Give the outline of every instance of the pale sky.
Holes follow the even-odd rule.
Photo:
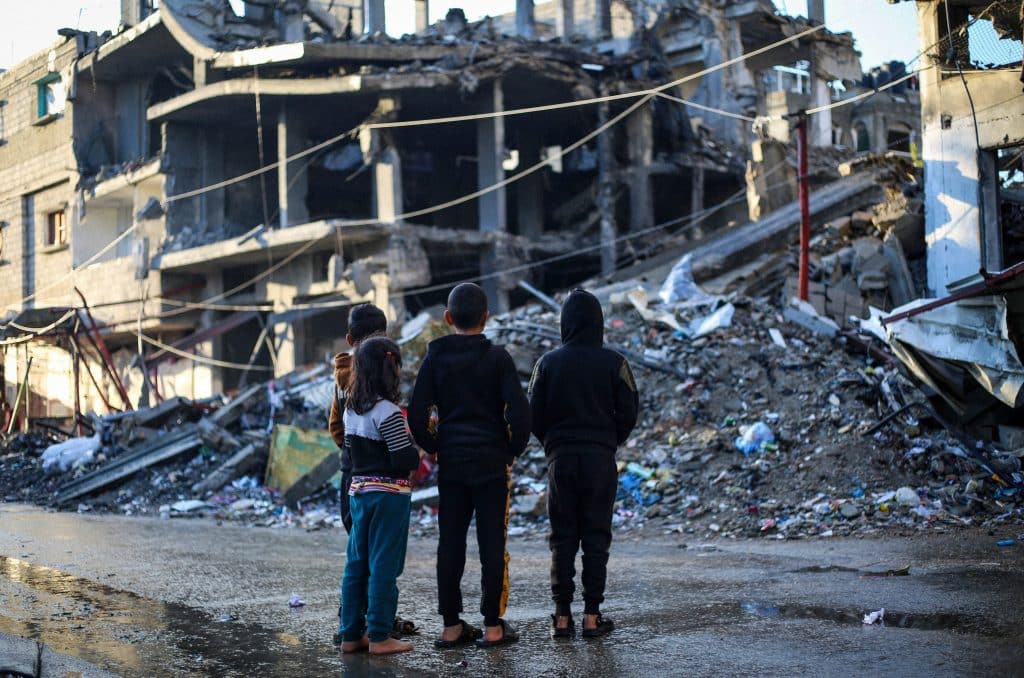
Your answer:
[[[0,0],[0,68],[6,68],[35,52],[44,49],[55,41],[57,28],[68,27],[100,31],[117,28],[121,0],[36,0],[30,3],[19,0]],[[837,31],[851,30],[857,40],[857,48],[863,53],[862,62],[865,69],[889,60],[911,60],[918,48],[914,2],[890,5],[884,0],[826,0],[826,21],[830,29]],[[488,14],[495,15],[513,11],[515,0],[430,0],[431,21],[442,18],[451,6],[461,6],[472,19]],[[387,0],[386,9],[389,32],[397,36],[413,29],[413,0]],[[779,8],[793,15],[806,15],[806,0],[774,0]],[[232,0],[233,4],[241,5],[240,0]]]

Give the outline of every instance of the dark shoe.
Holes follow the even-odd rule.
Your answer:
[[[462,630],[459,637],[454,640],[446,640],[439,638],[434,640],[434,647],[438,649],[450,649],[471,643],[483,637],[483,631],[469,624],[463,620],[459,620],[462,626]]]
[[[503,619],[499,619],[499,623],[502,628],[502,637],[497,640],[491,641],[481,638],[475,641],[477,647],[484,648],[489,648],[496,647],[513,643],[519,640],[519,635],[517,631]]]
[[[569,615],[569,623],[567,627],[561,628],[557,626],[557,615],[551,615],[552,622],[551,637],[557,639],[575,638],[576,632],[574,621],[571,615]]]
[[[614,623],[611,619],[604,618],[601,614],[598,614],[597,619],[597,625],[595,628],[589,629],[584,626],[581,635],[585,638],[593,638],[603,636],[608,634],[615,628]]]
[[[417,635],[419,634],[419,629],[413,621],[405,619],[399,616],[396,616],[391,635],[396,638],[401,638],[402,636]]]

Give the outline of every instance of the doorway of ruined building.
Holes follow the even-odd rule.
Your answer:
[[[269,348],[264,331],[269,314],[265,312],[224,333],[219,342],[220,360],[241,365],[252,365],[256,370],[248,371],[232,368],[222,369],[222,388],[225,392],[238,390],[247,384],[264,380],[268,377],[272,362]],[[220,313],[220,317],[227,317],[228,313]]]
[[[982,234],[986,247],[986,268],[991,272],[1005,269],[1024,261],[1024,143],[993,149],[988,149],[980,152],[983,202],[982,213]]]

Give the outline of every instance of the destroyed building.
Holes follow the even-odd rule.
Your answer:
[[[636,259],[655,224],[673,224],[741,188],[751,128],[743,119],[716,117],[691,105],[755,114],[774,66],[841,53],[828,78],[860,76],[851,37],[821,31],[702,78],[700,70],[801,33],[811,23],[777,15],[770,2],[670,2],[644,9],[612,2],[521,3],[508,36],[495,18],[469,23],[457,8],[436,24],[427,24],[425,2],[417,2],[417,34],[396,39],[387,36],[382,2],[359,3],[247,2],[240,17],[225,0],[124,2],[121,28],[113,36],[62,29],[59,42],[0,75],[0,234],[0,302],[5,310],[3,397],[9,410],[27,373],[26,407],[31,416],[67,419],[73,412],[114,410],[178,395],[202,397],[239,387],[257,373],[282,375],[338,350],[349,305],[366,299],[387,308],[392,320],[442,300],[446,283],[481,276],[499,311],[520,298],[519,280],[555,289]],[[743,205],[725,205],[705,220],[708,229],[743,218]],[[689,75],[693,78],[627,113],[643,91]],[[507,115],[501,113],[606,97],[612,100]],[[432,125],[402,123],[453,116],[459,121]],[[558,18],[547,33],[542,29],[546,15]]]
[[[1022,6],[1018,0],[983,3],[950,0],[946,2],[917,2],[921,52],[926,61],[920,75],[924,193],[925,240],[927,248],[927,297],[895,310],[888,322],[891,346],[918,378],[935,389],[961,422],[991,429],[995,422],[1019,419],[1011,410],[1024,405],[1024,285],[1024,105],[1022,90]]]

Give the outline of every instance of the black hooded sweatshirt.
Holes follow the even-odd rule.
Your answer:
[[[530,386],[530,398],[532,417],[532,431],[543,444],[547,455],[551,458],[567,452],[603,449],[612,453],[626,440],[637,421],[639,398],[633,374],[626,359],[617,352],[603,347],[604,320],[600,302],[591,293],[575,289],[564,303],[561,314],[561,334],[563,346],[544,355],[536,364]]]
[[[505,477],[506,467],[524,451],[530,435],[530,410],[512,358],[503,347],[493,345],[485,335],[464,335],[454,334],[431,341],[418,374],[408,411],[408,422],[416,443],[430,454],[438,454],[440,479],[472,484]],[[438,417],[437,431],[431,431],[430,416],[435,407]]]

